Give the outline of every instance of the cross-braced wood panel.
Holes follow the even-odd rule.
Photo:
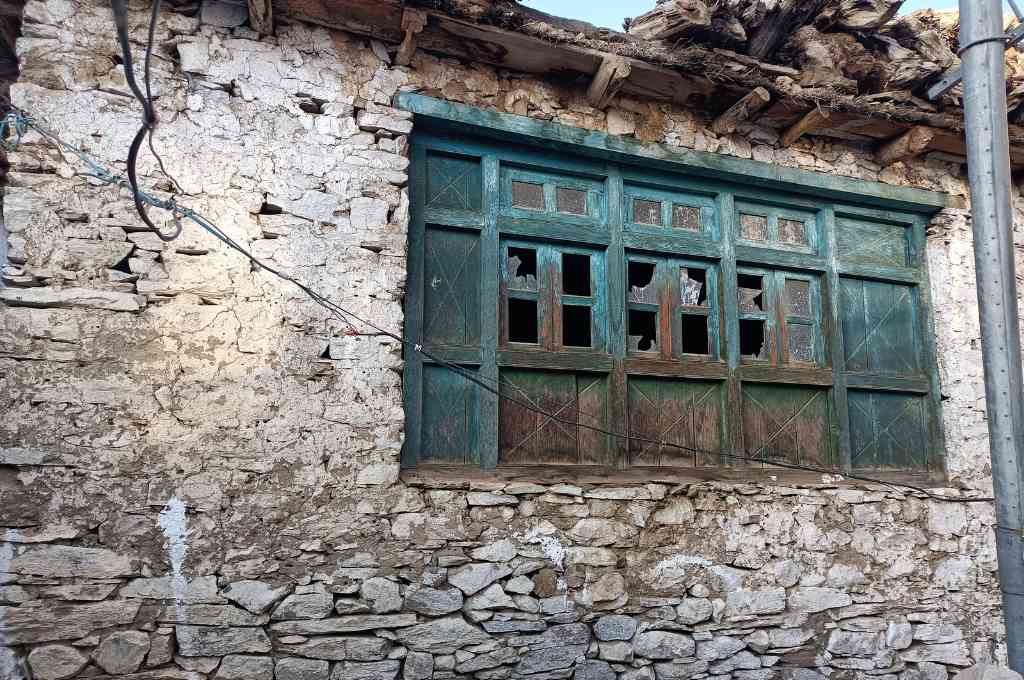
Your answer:
[[[743,388],[743,433],[745,454],[750,458],[767,461],[776,460],[797,464],[826,465],[831,464],[830,415],[828,390],[784,385],[745,384]]]
[[[857,279],[843,278],[840,285],[843,326],[845,363],[847,370],[899,374],[914,374],[920,371],[919,346],[913,288],[909,286]]]
[[[480,260],[477,234],[471,233],[430,229],[426,231],[425,247],[425,277],[424,296],[428,312],[424,316],[424,342],[434,345],[475,346],[479,344],[480,332],[480,274]]]
[[[426,187],[427,191],[425,207],[472,211],[479,211],[481,207],[481,171],[479,161],[440,154],[430,154],[427,161]]]
[[[698,466],[718,464],[721,440],[722,383],[634,377],[629,379],[629,434],[640,439],[630,440],[630,464],[638,466]],[[677,446],[665,445],[657,442],[666,442]]]
[[[852,464],[856,467],[872,468],[928,469],[930,461],[925,398],[916,395],[850,390],[848,400],[850,417],[851,451]]]

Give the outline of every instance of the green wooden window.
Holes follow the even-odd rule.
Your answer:
[[[407,336],[510,398],[502,399],[416,353],[406,354],[405,381],[407,428],[403,465],[664,467],[730,467],[784,475],[768,461],[842,469],[942,473],[942,437],[923,245],[925,218],[920,215],[786,192],[759,182],[728,181],[668,171],[624,154],[594,156],[584,149],[536,147],[503,133],[500,142],[418,122],[412,145]],[[631,436],[618,437],[594,431],[591,427]]]

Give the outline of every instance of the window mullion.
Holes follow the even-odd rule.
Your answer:
[[[819,287],[818,300],[822,307],[818,317],[829,320],[827,324],[821,324],[821,332],[825,337],[828,356],[823,357],[823,360],[831,360],[833,372],[833,391],[834,419],[838,428],[838,462],[844,471],[849,471],[852,466],[850,427],[846,378],[844,362],[844,343],[839,295],[840,286],[835,247],[835,233],[836,223],[834,210],[830,207],[822,210],[819,217],[823,224],[820,231],[823,235],[822,252],[827,264],[825,278]],[[824,309],[825,300],[828,304],[828,309]]]
[[[610,241],[606,254],[606,282],[595,282],[595,285],[605,285],[607,314],[606,333],[607,350],[613,357],[613,369],[609,377],[609,429],[614,432],[628,432],[628,379],[625,372],[625,361],[627,342],[627,311],[626,298],[627,292],[626,261],[623,240],[624,209],[625,203],[623,181],[618,165],[609,164],[607,184],[608,204],[608,217]],[[609,462],[621,468],[629,467],[629,439],[615,438],[609,444]]]
[[[481,353],[480,377],[486,384],[498,384],[497,349],[499,330],[498,310],[500,305],[498,284],[501,270],[499,262],[499,239],[497,227],[497,217],[499,209],[499,161],[496,155],[488,154],[483,157],[484,223],[480,238],[481,273],[482,281],[480,301]],[[481,467],[488,469],[496,468],[498,461],[498,423],[499,405],[498,396],[481,388],[479,402],[479,441]]]
[[[743,451],[744,445],[742,429],[742,384],[739,376],[740,354],[739,321],[737,291],[737,270],[735,250],[738,229],[734,195],[722,192],[718,197],[721,232],[722,253],[720,271],[723,327],[725,331],[725,340],[722,349],[728,368],[727,386],[722,420],[722,445],[728,453],[736,455]],[[723,462],[729,465],[737,463],[734,458],[725,458]]]

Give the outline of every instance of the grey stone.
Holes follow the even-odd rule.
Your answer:
[[[947,680],[949,675],[947,668],[943,665],[930,662],[921,662],[917,664],[917,671],[923,680]]]
[[[700,660],[709,661],[714,661],[726,658],[740,651],[745,647],[745,643],[739,639],[727,636],[717,636],[710,640],[698,642],[696,646],[696,655]]]
[[[274,604],[289,594],[292,589],[290,585],[284,585],[276,588],[264,582],[253,580],[242,580],[231,583],[220,592],[224,597],[255,614],[262,614],[269,610]]]
[[[692,501],[684,496],[676,496],[669,500],[665,507],[660,509],[653,514],[653,521],[659,524],[674,525],[691,525],[695,516],[695,510]]]
[[[826,649],[831,653],[838,656],[845,656],[868,657],[872,656],[882,648],[882,638],[878,633],[868,632],[858,632],[835,630],[831,633]]]
[[[707,672],[709,667],[708,661],[700,661],[685,663],[658,663],[654,665],[654,668],[657,680],[686,680],[700,674]]]
[[[710,619],[713,613],[714,609],[710,600],[702,598],[686,598],[680,604],[676,606],[676,620],[680,623],[686,625],[694,625]]]
[[[634,656],[633,646],[629,642],[623,641],[603,641],[599,643],[599,658],[608,661],[628,663],[632,661]]]
[[[594,626],[594,631],[597,639],[602,641],[631,640],[635,633],[637,628],[637,622],[633,617],[622,615],[606,615],[598,619]]]
[[[140,631],[122,631],[113,633],[105,637],[93,654],[93,661],[108,673],[115,675],[122,675],[133,673],[139,669],[149,650],[150,643],[148,634]]]
[[[150,637],[150,648],[146,658],[145,665],[148,667],[160,666],[172,662],[174,651],[174,643],[173,636],[169,634],[154,633]]]
[[[289,658],[279,658],[276,663],[275,670],[275,680],[328,680],[330,667],[329,662],[324,660]]]
[[[514,558],[517,553],[517,549],[514,543],[508,539],[504,539],[473,550],[469,555],[475,560],[494,562],[507,562]]]
[[[410,651],[405,658],[403,672],[403,680],[430,680],[433,674],[434,668],[434,659],[431,654],[423,652]]]
[[[799,564],[793,560],[780,560],[773,565],[773,570],[777,584],[783,587],[791,587],[796,585],[799,581],[802,574],[802,570]]]
[[[52,644],[33,648],[29,654],[27,660],[35,678],[42,680],[60,680],[74,676],[88,663],[88,658],[70,646]],[[4,666],[0,664],[0,670],[4,670]]]
[[[914,662],[926,662],[939,663],[964,667],[970,666],[972,662],[969,649],[963,640],[950,643],[914,645],[900,653],[900,657],[905,661]]]
[[[548,625],[543,621],[519,620],[511,620],[509,621],[485,621],[481,624],[485,630],[490,633],[500,633],[519,632],[523,633],[544,631]]]
[[[778,613],[784,611],[786,607],[786,590],[778,587],[777,589],[755,590],[746,590],[740,589],[729,592],[726,597],[725,615],[732,617],[743,617]]]
[[[962,671],[956,676],[957,680],[1021,680],[1022,677],[1020,673],[1004,667],[993,664],[977,664]]]
[[[59,289],[46,287],[36,288],[0,288],[0,301],[13,306],[93,309],[128,312],[141,311],[146,305],[146,297],[130,293],[74,287]],[[98,550],[63,546],[47,546],[51,552],[65,554],[69,551]],[[124,562],[116,561],[107,568],[120,571],[118,566]],[[82,566],[95,568],[99,563],[91,561]],[[134,575],[136,571],[129,569],[122,575]],[[63,559],[54,566],[58,567],[68,563]],[[69,576],[88,576],[84,574],[61,574]],[[118,560],[126,559],[119,556],[113,556]],[[34,572],[15,572],[19,573],[36,573]],[[95,576],[102,579],[106,576]]]
[[[715,675],[719,675],[731,672],[738,669],[744,669],[749,670],[761,668],[761,661],[759,657],[746,650],[741,650],[740,652],[710,666],[709,672]]]
[[[106,549],[88,548],[45,544],[47,545],[30,545],[23,548],[10,560],[4,571],[12,573],[49,577],[88,578],[101,579],[138,575],[136,560]],[[45,288],[17,289],[2,288],[0,292],[0,299],[4,299],[5,294],[14,291],[24,292],[50,290]]]
[[[364,663],[352,662],[342,662],[335,665],[330,680],[394,680],[397,676],[401,666],[401,662],[397,660],[387,660],[375,662]]]
[[[196,578],[182,582],[172,576],[151,578],[140,578],[129,581],[119,592],[120,598],[136,598],[174,600],[189,604],[214,604],[223,603],[225,599],[218,595],[216,577],[212,576]]]
[[[448,579],[449,583],[460,589],[466,595],[473,595],[496,581],[510,575],[513,571],[509,567],[492,563],[474,563],[465,566],[449,574]]]
[[[901,623],[889,622],[886,633],[886,646],[895,650],[903,650],[910,646],[913,640],[913,626],[908,623]]]
[[[508,647],[504,647],[494,651],[479,655],[464,662],[457,665],[455,670],[460,673],[472,673],[512,663],[518,660],[518,654],[515,649]]]
[[[930,644],[955,642],[964,638],[961,629],[951,624],[943,623],[938,624],[921,624],[914,627],[912,639]]]
[[[289,648],[289,653],[304,657],[338,661],[343,660],[368,661],[383,660],[387,655],[391,645],[386,639],[377,637],[336,637],[326,636],[312,639]]]
[[[286,620],[308,620],[323,619],[333,613],[334,607],[333,596],[325,590],[320,592],[296,593],[288,596],[274,608],[270,619],[277,621]]]
[[[819,587],[801,587],[793,590],[789,596],[789,607],[792,612],[813,613],[821,612],[829,609],[843,607],[852,604],[852,600],[848,593],[835,589]]]
[[[290,621],[275,623],[271,624],[271,630],[278,634],[297,635],[322,635],[336,633],[346,633],[413,626],[416,622],[416,614],[392,614],[390,615],[356,615],[316,620]]]
[[[524,595],[528,595],[533,591],[535,586],[533,581],[528,576],[520,575],[509,580],[505,585],[505,590],[512,593]]]
[[[396,638],[410,650],[428,652],[435,654],[452,654],[457,649],[486,642],[491,639],[490,635],[470,624],[459,615],[452,615],[396,631]]]
[[[488,492],[469,492],[466,497],[466,501],[471,506],[489,506],[512,505],[516,505],[520,502],[515,496],[504,494]]]
[[[528,646],[532,649],[541,649],[572,645],[587,645],[590,641],[590,629],[586,624],[580,623],[553,626],[546,631],[539,635],[514,637],[509,640],[510,646]]]
[[[375,577],[364,581],[360,587],[360,596],[370,602],[370,607],[374,613],[381,614],[400,611],[403,606],[398,584],[385,578]]]
[[[547,647],[530,651],[526,653],[514,668],[514,672],[520,675],[528,675],[568,668],[587,653],[587,645],[567,645],[556,647]]]
[[[179,654],[186,657],[195,656],[223,656],[235,653],[265,653],[271,651],[271,643],[262,628],[220,628],[185,625],[175,626]]]
[[[575,668],[574,680],[616,680],[616,674],[608,663],[604,661],[589,660],[577,664]]]
[[[609,519],[599,518],[586,518],[578,521],[569,534],[577,544],[599,547],[627,542],[636,536],[638,529],[628,524]]]
[[[637,635],[634,641],[634,651],[636,655],[650,659],[673,659],[692,656],[695,650],[695,643],[688,635],[666,631],[648,631]]]
[[[201,16],[202,23],[225,28],[233,28],[241,26],[248,20],[247,5],[233,2],[224,2],[220,0],[203,0]]]
[[[466,599],[464,608],[468,610],[498,609],[505,608],[516,608],[514,601],[505,593],[500,584],[494,583],[481,592]]]
[[[644,668],[625,670],[620,676],[620,680],[655,680],[655,675],[654,666],[642,667]]]
[[[266,624],[268,620],[267,615],[256,615],[232,605],[198,604],[177,604],[164,606],[157,614],[157,621],[163,623],[176,623],[207,626],[260,626]]]
[[[213,680],[273,680],[274,672],[274,659],[267,656],[227,655],[222,661]]]
[[[456,588],[449,588],[444,590],[427,587],[419,587],[415,588],[411,587],[407,590],[404,605],[404,609],[430,616],[441,616],[461,609],[463,604],[463,592]]]

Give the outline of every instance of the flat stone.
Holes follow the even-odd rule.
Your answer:
[[[140,578],[129,581],[119,592],[119,598],[136,598],[166,600],[174,600],[189,604],[217,604],[226,601],[217,593],[217,581],[215,576],[200,577],[189,580],[176,579],[173,575],[153,578]]]
[[[500,584],[494,583],[479,593],[466,599],[464,609],[469,610],[502,609],[504,608],[513,609],[517,608],[515,602],[505,593]]]
[[[618,562],[618,556],[616,552],[608,548],[588,547],[574,547],[565,549],[565,562],[570,565],[574,564],[597,567],[602,566],[615,566]]]
[[[930,662],[965,667],[970,666],[972,663],[970,651],[964,641],[960,640],[952,643],[914,645],[898,654],[901,659],[911,662]]]
[[[175,623],[208,626],[261,626],[267,623],[268,619],[267,615],[256,615],[247,611],[231,605],[199,604],[183,604],[179,605],[169,605],[162,608],[157,616],[157,621],[163,623]]]
[[[960,628],[951,624],[943,623],[937,624],[921,624],[914,627],[912,639],[930,644],[955,642],[963,639],[963,633]]]
[[[615,662],[626,663],[633,661],[634,655],[633,647],[629,642],[623,641],[608,641],[599,643],[599,657],[603,660]]]
[[[1004,667],[993,664],[977,664],[962,671],[956,676],[957,680],[1021,680],[1022,677],[1020,673]]]
[[[371,609],[374,613],[381,614],[400,611],[402,607],[402,600],[398,584],[385,578],[375,577],[363,582],[360,587],[360,596],[365,600],[369,601]]]
[[[515,496],[506,494],[487,492],[469,492],[466,497],[467,503],[471,506],[490,506],[513,505],[518,505],[519,501]]]
[[[831,633],[826,650],[837,656],[846,656],[871,657],[881,649],[883,640],[878,633],[835,630]]]
[[[119,631],[105,637],[93,654],[93,661],[108,673],[115,675],[122,675],[133,673],[138,670],[149,651],[150,642],[148,633],[138,631]]]
[[[95,309],[132,312],[142,310],[146,305],[146,297],[130,293],[74,287],[59,289],[48,287],[37,287],[35,288],[0,288],[0,301],[12,306]],[[48,546],[52,548],[64,548],[67,546]],[[71,548],[75,550],[88,550],[84,548]],[[133,574],[134,570],[127,573]]]
[[[784,611],[786,607],[786,590],[778,587],[777,589],[755,590],[746,590],[740,589],[729,592],[726,597],[725,615],[731,617],[744,617],[778,613]]]
[[[222,661],[213,680],[273,680],[274,674],[274,661],[272,657],[264,656],[234,655],[227,655]]]
[[[505,585],[505,590],[512,593],[524,595],[530,594],[534,590],[535,585],[532,579],[524,575],[519,575],[509,580]]]
[[[328,661],[324,660],[289,658],[280,658],[276,660],[275,673],[275,680],[328,680],[329,676],[330,665]]]
[[[460,615],[451,615],[397,631],[396,636],[399,642],[414,651],[429,652],[433,654],[452,654],[463,647],[481,644],[490,640],[491,636],[467,622]]]
[[[514,668],[514,672],[519,675],[530,675],[550,671],[569,668],[580,658],[584,657],[587,651],[587,645],[569,645],[552,648],[544,648],[530,651],[524,655]]]
[[[628,640],[632,639],[637,629],[637,622],[633,617],[622,615],[606,615],[598,619],[594,625],[594,633],[598,640],[603,641]]]
[[[475,560],[494,562],[508,562],[516,556],[517,552],[516,545],[511,541],[507,539],[503,539],[478,548],[471,551],[470,556]]]
[[[695,644],[692,638],[686,635],[665,631],[648,631],[637,635],[634,641],[634,651],[636,655],[650,659],[673,659],[693,656],[695,649]]]
[[[717,636],[710,640],[698,642],[696,646],[696,655],[698,659],[705,661],[714,661],[727,658],[745,648],[745,643],[737,638],[726,636]]]
[[[37,601],[29,602],[16,607],[0,607],[0,633],[7,645],[29,644],[59,640],[66,640],[83,638],[95,630],[112,626],[127,625],[134,620],[141,603],[136,600],[119,600],[77,605]]]
[[[505,486],[502,491],[506,494],[513,495],[524,495],[541,494],[547,492],[547,487],[535,483],[523,482],[513,482]]]
[[[434,670],[434,658],[430,653],[423,652],[409,651],[405,659],[403,670],[403,680],[431,680]]]
[[[236,653],[265,653],[271,651],[270,641],[262,628],[220,628],[185,625],[175,626],[179,654],[186,657],[193,656],[223,656]]]
[[[685,663],[658,663],[654,665],[657,680],[686,680],[700,674],[706,673],[709,668],[708,661],[700,661]]]
[[[654,666],[642,667],[644,668],[625,670],[620,676],[620,680],[655,680],[655,673]]]
[[[416,621],[416,614],[393,614],[391,615],[356,615],[316,620],[290,621],[271,624],[271,630],[278,634],[297,635],[322,635],[336,633],[346,633],[405,627],[414,625]]]
[[[438,589],[427,587],[410,587],[405,594],[404,609],[430,616],[441,616],[458,610],[462,608],[464,598],[462,591],[456,588]]]
[[[255,614],[263,614],[272,606],[290,593],[293,588],[289,585],[275,587],[261,581],[253,580],[240,580],[227,585],[221,592],[224,597]]]
[[[74,676],[89,662],[88,658],[72,647],[61,645],[44,645],[31,650],[27,659],[34,676],[40,680],[60,680]],[[4,666],[0,664],[0,671]]]
[[[50,577],[88,578],[103,579],[137,575],[139,570],[134,559],[106,549],[86,548],[58,545],[30,545],[19,550],[4,570],[11,573]],[[0,289],[0,299],[6,291],[49,290],[48,289]]]
[[[364,663],[352,662],[342,662],[335,665],[329,680],[393,680],[397,677],[401,664],[399,660],[387,660],[375,662]]]
[[[387,655],[391,646],[387,639],[376,637],[318,637],[306,642],[289,647],[289,654],[311,658],[337,661],[344,660],[367,661],[383,660]]]
[[[655,523],[668,525],[691,525],[695,517],[695,510],[691,500],[683,496],[677,496],[670,499],[663,508],[656,511],[653,515],[653,520]]]
[[[605,661],[589,660],[577,664],[575,668],[574,680],[616,680],[616,674],[609,664]]]
[[[686,598],[680,604],[676,606],[676,621],[684,625],[694,625],[710,619],[713,613],[714,609],[710,600],[703,598]]]
[[[506,566],[492,563],[473,563],[460,568],[449,574],[448,579],[449,583],[460,589],[466,595],[473,595],[496,581],[511,575],[512,569]]]
[[[818,587],[800,587],[793,590],[789,596],[789,609],[794,612],[813,613],[821,612],[830,609],[844,607],[853,603],[850,595],[842,591],[830,588]]]
[[[333,596],[325,590],[321,592],[295,593],[288,596],[275,607],[270,618],[275,621],[288,620],[309,620],[324,619],[334,611],[334,603]]]
[[[569,534],[576,543],[593,547],[600,547],[627,542],[634,538],[637,534],[637,528],[628,524],[609,519],[597,518],[586,518],[578,521]]]
[[[518,632],[522,633],[539,632],[546,630],[547,624],[543,621],[519,620],[511,620],[507,621],[485,621],[481,624],[487,633],[501,633]]]
[[[518,660],[518,653],[514,648],[504,647],[495,651],[479,655],[461,663],[456,666],[455,670],[460,673],[472,673],[493,668],[512,663]]]

